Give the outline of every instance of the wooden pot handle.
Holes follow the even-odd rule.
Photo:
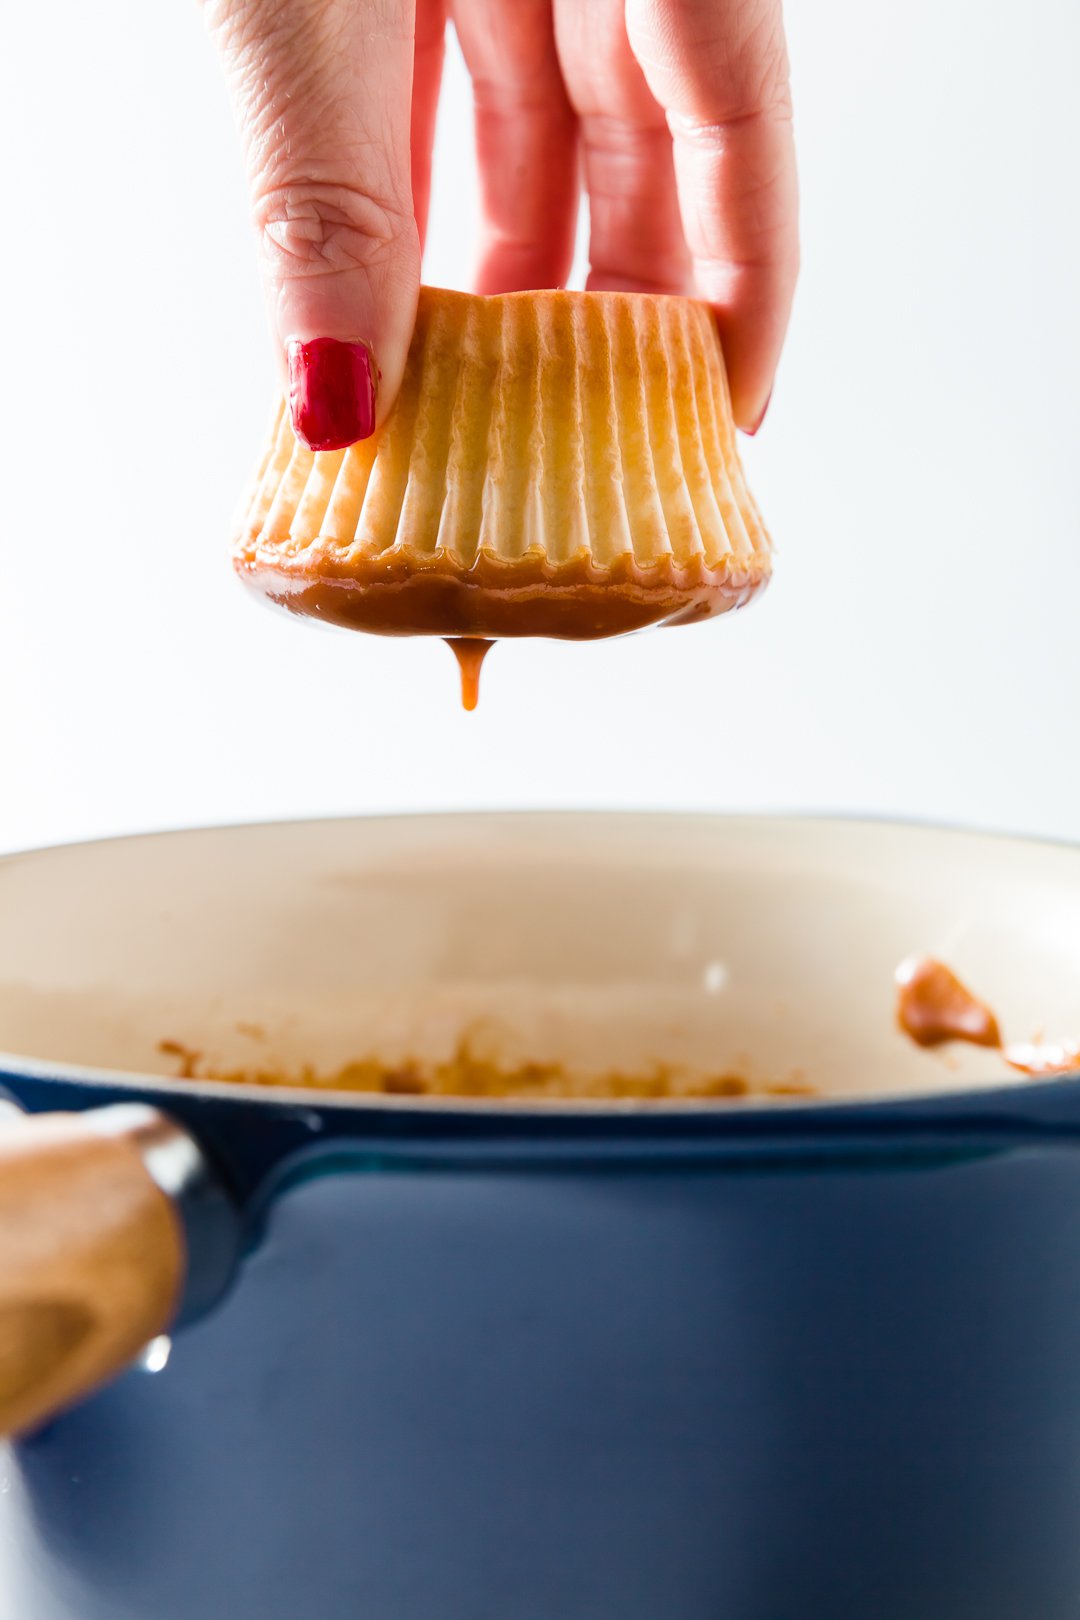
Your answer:
[[[0,1436],[35,1427],[115,1375],[151,1340],[170,1325],[182,1294],[186,1265],[184,1233],[178,1210],[148,1168],[147,1131],[177,1128],[152,1109],[114,1107],[85,1113],[32,1116],[4,1112],[0,1122]]]

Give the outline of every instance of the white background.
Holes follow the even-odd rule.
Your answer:
[[[1080,479],[1080,227],[1078,223],[1080,12],[1075,0],[793,0],[788,7],[803,195],[804,269],[791,337],[765,433],[745,452],[753,484],[780,549],[776,582],[760,606],[712,625],[600,645],[504,644],[491,655],[478,714],[459,711],[450,654],[439,642],[393,642],[301,627],[254,605],[233,581],[225,552],[233,507],[261,443],[274,376],[246,220],[240,162],[219,71],[194,3],[8,5],[0,70],[2,357],[0,410],[0,848],[153,826],[355,810],[483,805],[804,806],[886,811],[1080,836]],[[428,280],[468,285],[475,206],[468,86],[452,55],[440,129]]]

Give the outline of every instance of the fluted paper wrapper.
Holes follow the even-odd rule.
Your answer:
[[[634,294],[545,292],[487,298],[423,288],[404,380],[396,404],[375,436],[344,451],[314,453],[295,438],[283,403],[242,518],[234,552],[238,571],[257,589],[292,610],[372,631],[460,636],[526,635],[601,636],[658,622],[687,622],[743,604],[770,573],[770,544],[739,463],[722,354],[711,311],[694,301]]]

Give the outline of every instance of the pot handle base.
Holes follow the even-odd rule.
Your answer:
[[[5,1108],[0,1125],[0,1437],[35,1429],[124,1369],[147,1343],[193,1312],[188,1307],[193,1289],[200,1296],[198,1314],[224,1293],[236,1262],[238,1225],[219,1188],[210,1202],[218,1229],[208,1245],[205,1217],[209,1171],[198,1147],[186,1132],[158,1110],[141,1105],[122,1105],[72,1114],[23,1115]],[[205,1257],[193,1255],[184,1198],[197,1187],[196,1247],[214,1248],[209,1288]]]

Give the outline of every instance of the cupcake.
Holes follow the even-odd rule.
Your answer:
[[[739,463],[722,352],[711,310],[695,301],[635,294],[550,291],[484,297],[424,288],[400,396],[377,434],[341,452],[312,452],[295,438],[284,403],[279,407],[257,477],[243,509],[235,545],[236,570],[252,587],[287,610],[366,632],[486,641],[496,637],[600,638],[652,625],[692,623],[746,603],[770,577],[770,544]]]

